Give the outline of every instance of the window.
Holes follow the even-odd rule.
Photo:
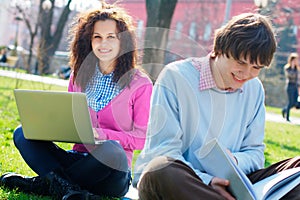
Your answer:
[[[176,26],[175,39],[180,39],[181,38],[181,34],[182,32],[183,26],[182,22],[177,22]]]
[[[204,32],[203,35],[203,40],[205,41],[209,41],[210,39],[211,34],[212,30],[211,31],[212,27],[211,29],[211,24],[209,21],[205,26]]]
[[[197,27],[196,22],[192,22],[190,25],[189,34],[190,37],[195,40],[197,39]]]

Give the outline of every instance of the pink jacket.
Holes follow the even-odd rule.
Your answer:
[[[153,86],[151,80],[144,74],[137,69],[134,77],[129,86],[123,89],[119,95],[112,99],[110,103],[100,111],[96,112],[90,108],[89,109],[93,126],[97,131],[99,135],[99,139],[108,140],[116,140],[122,145],[126,153],[128,160],[128,165],[131,167],[132,158],[134,149],[142,149],[144,145],[146,135],[147,125],[149,115],[150,99],[152,92],[152,88]],[[91,151],[95,146],[91,145],[75,144],[72,149],[83,153],[84,152]],[[80,87],[73,83],[73,74],[71,74],[68,90],[70,92],[82,92]]]

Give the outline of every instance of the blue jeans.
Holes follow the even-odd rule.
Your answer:
[[[289,120],[290,113],[290,109],[294,107],[295,105],[296,107],[298,95],[298,88],[296,84],[288,84],[286,89],[288,98],[288,101],[287,105],[283,108],[283,112],[286,113],[286,119]]]
[[[103,195],[113,197],[120,197],[127,193],[131,179],[131,174],[128,168],[127,159],[125,152],[120,144],[114,141],[107,141],[100,145],[90,153],[82,153],[74,151],[67,151],[59,147],[54,143],[50,141],[29,140],[24,137],[22,126],[20,126],[15,129],[13,139],[14,139],[14,143],[23,158],[29,167],[39,175],[43,176],[52,171],[61,170],[75,183],[79,185],[83,189],[85,189],[95,194]],[[106,161],[105,164],[101,161]]]

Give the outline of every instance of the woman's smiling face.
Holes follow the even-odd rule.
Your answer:
[[[105,66],[111,65],[111,64],[115,62],[120,51],[120,41],[118,37],[118,31],[116,26],[116,22],[113,20],[103,20],[105,21],[100,20],[95,23],[94,27],[94,31],[92,37],[92,47],[94,54],[98,57],[100,61],[100,65]]]
[[[226,55],[222,54],[219,54],[213,59],[211,63],[213,75],[215,79],[217,86],[219,89],[228,90],[234,91],[235,90],[242,87],[245,82],[254,78],[258,76],[261,70],[261,69],[265,67],[260,65],[261,64],[256,64],[250,63],[249,58],[245,59],[236,60],[229,56],[229,59]]]

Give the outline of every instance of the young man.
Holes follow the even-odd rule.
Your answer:
[[[152,200],[161,199],[174,200],[182,199],[186,200],[213,199],[235,199],[227,189],[229,181],[218,177],[214,177],[203,169],[198,153],[205,144],[213,138],[218,138],[219,142],[228,149],[228,153],[253,183],[280,171],[300,165],[300,158],[295,158],[286,160],[264,169],[264,129],[265,121],[264,90],[262,84],[258,78],[259,72],[266,66],[270,65],[276,48],[276,42],[271,23],[266,17],[259,14],[244,13],[233,18],[225,25],[216,31],[213,49],[206,57],[198,58],[192,58],[172,63],[165,67],[156,82],[152,98],[151,111],[146,142],[143,150],[136,161],[133,185],[138,188],[141,200]],[[287,199],[299,199],[299,186],[286,195]]]

